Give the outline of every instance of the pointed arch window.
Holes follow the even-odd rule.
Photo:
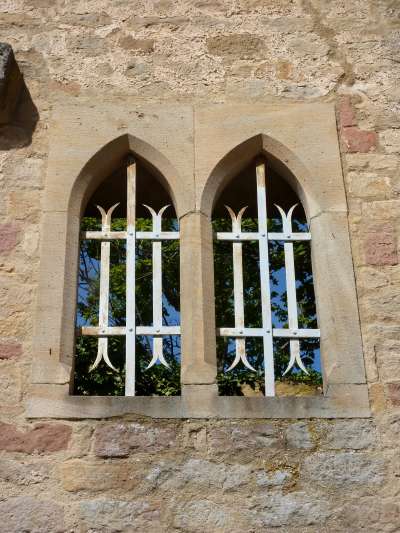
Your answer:
[[[258,158],[230,182],[219,197],[213,212],[213,225],[215,233],[214,257],[217,334],[218,377],[220,394],[264,394],[269,397],[283,391],[282,383],[286,382],[285,391],[296,391],[295,387],[289,388],[292,383],[305,383],[307,393],[321,391],[322,380],[319,356],[319,342],[320,332],[317,325],[310,250],[311,237],[302,205],[289,185],[276,173],[271,170],[265,158]]]
[[[311,129],[309,105],[282,106],[133,104],[119,101],[109,102],[110,113],[104,113],[104,102],[74,102],[54,111],[43,201],[39,282],[32,369],[32,390],[28,400],[28,417],[102,418],[132,413],[163,418],[251,418],[368,416],[369,409],[343,181],[334,110],[327,104],[318,104]],[[298,384],[312,386],[305,395],[295,388]],[[134,166],[125,164],[128,153],[134,158]],[[128,181],[134,203],[128,203]],[[261,154],[264,160],[251,161]],[[323,372],[323,394],[320,387]]]
[[[77,394],[143,395],[162,394],[179,394],[180,354],[179,295],[179,227],[170,197],[153,172],[134,157],[129,156],[126,163],[101,184],[89,201],[82,219],[81,234],[77,315],[77,336],[74,389]]]

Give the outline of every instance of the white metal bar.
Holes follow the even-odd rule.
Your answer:
[[[254,241],[259,240],[260,234],[256,232],[216,232],[216,240],[237,241]],[[307,232],[301,233],[272,233],[272,232],[268,234],[268,240],[273,241],[307,241],[311,240],[311,234]]]
[[[127,232],[123,231],[85,231],[81,232],[81,239],[91,240],[89,239],[106,241],[115,240],[125,240],[127,236]],[[138,231],[136,234],[136,240],[151,240],[155,241],[172,240],[179,240],[179,232],[151,232],[147,231],[145,232]]]
[[[81,239],[92,240],[110,241],[113,240],[125,240],[126,238],[127,232],[123,231],[81,231]]]
[[[234,287],[234,307],[235,327],[240,329],[244,327],[244,302],[243,277],[242,242],[233,242],[233,265]],[[241,360],[245,366],[251,370],[255,371],[248,361],[246,355],[245,338],[236,337],[235,342],[235,358],[227,371],[229,371],[236,367]],[[241,220],[246,207],[242,208],[237,215],[234,212],[229,206],[226,206],[232,221],[232,231],[235,233],[241,233]]]
[[[101,242],[100,263],[100,283],[99,306],[99,327],[101,328],[108,327],[109,313],[109,290],[110,268],[110,242]],[[108,366],[114,370],[117,370],[112,364],[109,358],[108,351],[108,338],[98,338],[98,345],[97,356],[94,363],[90,368],[91,371],[97,367],[103,358]],[[106,212],[101,206],[97,206],[102,216],[102,231],[106,232],[110,230],[112,213],[119,204],[115,204]]]
[[[94,326],[82,326],[75,331],[77,335],[106,337],[111,336],[126,336],[126,327],[112,326],[102,328]],[[136,326],[136,334],[139,336],[160,336],[158,337],[173,335],[180,335],[180,326],[163,326],[160,328],[156,328],[152,326]]]
[[[295,269],[294,256],[294,248],[292,242],[284,242],[285,271],[287,301],[288,317],[288,321],[289,329],[298,330],[298,318]],[[300,343],[298,339],[291,338],[289,343],[290,353],[290,358],[287,367],[282,375],[286,375],[296,362],[301,370],[308,374],[308,372],[301,359],[300,350]],[[283,232],[290,235],[292,231],[292,215],[297,203],[289,209],[287,214],[277,204],[276,206],[281,215],[283,228]]]
[[[160,230],[161,231],[145,232],[137,232],[136,235],[137,240],[151,240],[155,241],[172,240],[179,240],[180,237],[179,232],[170,232],[164,231],[164,232]]]
[[[272,333],[273,337],[280,338],[320,338],[320,329],[298,329],[296,330],[284,328],[273,328]],[[264,337],[264,328],[228,328],[217,328],[217,335],[227,337]]]
[[[160,330],[162,326],[162,246],[161,241],[152,241],[152,262],[153,314],[153,326],[156,330]],[[153,353],[152,358],[147,368],[151,368],[159,360],[164,366],[169,367],[163,355],[163,338],[159,336],[153,336]],[[167,205],[160,209],[159,213],[157,213],[149,206],[145,205],[152,215],[153,229],[153,234],[158,235],[161,233],[162,227],[162,214],[169,206]]]
[[[264,369],[265,373],[265,396],[275,396],[275,380],[273,350],[272,319],[270,292],[269,254],[268,245],[267,208],[266,200],[265,177],[265,163],[261,162],[256,165],[257,195],[258,223],[259,237],[260,276],[261,288],[262,325],[263,333]]]
[[[126,248],[126,365],[125,396],[135,396],[135,386],[136,344],[135,303],[135,270],[136,242],[135,230],[136,208],[136,162],[130,157],[127,163],[127,225]]]

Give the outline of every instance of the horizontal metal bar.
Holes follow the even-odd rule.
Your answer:
[[[232,241],[236,242],[247,241],[256,241],[266,236],[257,232],[242,232],[238,233],[234,232],[216,232],[216,240],[227,241]],[[282,233],[268,233],[268,240],[275,241],[291,241],[289,242],[298,241],[306,241],[311,240],[311,234],[307,232],[302,233],[298,232],[299,233],[292,233],[288,234]]]
[[[141,239],[146,240],[160,241],[163,240],[178,240],[180,236],[179,232],[142,232],[138,231],[137,233],[136,231],[136,239],[139,240]]]
[[[84,326],[77,329],[77,335],[105,337],[112,336],[122,336],[126,335],[126,327],[104,327]],[[157,337],[171,335],[180,335],[180,326],[164,326],[160,327],[146,326],[136,326],[136,335],[151,336]]]
[[[88,240],[92,239],[105,241],[118,240],[122,240],[126,239],[127,235],[127,231],[111,231],[107,232],[97,231],[82,231],[81,234],[81,240]]]
[[[127,238],[127,231],[112,231],[108,232],[96,231],[85,231],[81,233],[81,239],[85,240],[90,240],[90,239],[106,241],[117,240],[123,240]],[[150,240],[154,241],[171,240],[179,240],[179,232],[136,232],[136,240]]]
[[[273,328],[273,337],[282,338],[320,338],[320,329],[301,329]],[[260,328],[217,328],[217,335],[225,337],[261,337],[265,334],[264,329]]]

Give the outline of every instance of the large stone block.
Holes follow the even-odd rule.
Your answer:
[[[379,485],[383,482],[385,469],[383,458],[361,453],[343,452],[333,453],[327,452],[310,454],[305,460],[303,468],[301,470],[301,477],[305,480],[309,480],[323,486],[330,487],[339,486],[343,489],[352,489],[357,486]]]
[[[31,453],[35,452],[42,453],[50,453],[59,451],[67,448],[70,438],[72,430],[70,426],[63,424],[37,424],[34,428],[24,432],[19,430],[16,426],[9,424],[2,423],[0,426],[0,450],[16,452]]]
[[[160,519],[160,511],[158,506],[146,501],[127,501],[100,499],[84,500],[79,503],[79,513],[85,527],[85,531],[102,531],[106,532],[129,531],[144,531],[161,532],[166,530],[161,528]]]
[[[13,460],[4,458],[0,460],[0,479],[5,482],[18,486],[25,486],[34,485],[45,482],[50,478],[51,468],[50,463],[38,462],[26,462]]]
[[[175,446],[176,438],[176,431],[175,427],[159,427],[134,423],[121,423],[117,424],[108,424],[97,428],[94,435],[95,442],[94,447],[94,451],[97,456],[104,457],[125,457],[133,452],[158,452],[164,449],[170,448]]]
[[[94,492],[99,492],[112,489],[118,489],[124,491],[131,490],[140,484],[141,477],[140,472],[136,465],[129,464],[97,463],[90,463],[78,460],[64,462],[60,467],[60,475],[63,488],[70,492],[74,492],[84,490]]]
[[[252,478],[251,473],[251,467],[247,465],[235,464],[216,463],[202,459],[196,459],[192,458],[185,462],[179,466],[168,463],[159,465],[152,469],[146,477],[147,479],[157,481],[163,490],[174,491],[185,488],[185,490],[196,491],[200,491],[205,490],[218,492],[222,490],[226,492],[239,490],[239,487],[249,484]]]
[[[351,449],[358,450],[372,448],[376,445],[377,439],[377,433],[374,423],[370,420],[336,420],[326,428],[325,436],[321,438],[321,447],[327,449],[338,449],[336,450]]]
[[[65,531],[64,524],[64,515],[62,507],[50,500],[43,500],[28,496],[20,496],[4,500],[0,502],[0,512],[1,522],[0,529],[5,533],[19,533],[23,532],[36,533],[62,533]]]
[[[257,531],[266,531],[266,528],[309,526],[315,525],[322,526],[332,513],[331,506],[328,500],[323,497],[315,498],[305,492],[293,492],[288,494],[278,493],[271,493],[251,499],[251,510],[247,511],[246,515],[249,521]]]
[[[220,454],[236,452],[247,452],[251,454],[258,453],[266,453],[268,450],[275,451],[283,448],[284,442],[278,428],[272,424],[230,424],[210,428],[207,441],[210,452]]]

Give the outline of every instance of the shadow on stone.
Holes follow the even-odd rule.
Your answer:
[[[23,84],[21,91],[19,100],[12,119],[8,124],[0,125],[0,150],[9,150],[19,148],[21,148],[30,144],[32,140],[32,136],[39,118],[39,114],[37,109],[25,84]]]
[[[33,133],[39,118],[37,109],[33,102],[28,89],[25,84],[21,73],[17,63],[11,46],[6,43],[0,43],[0,150],[8,150],[25,146],[31,143]]]

